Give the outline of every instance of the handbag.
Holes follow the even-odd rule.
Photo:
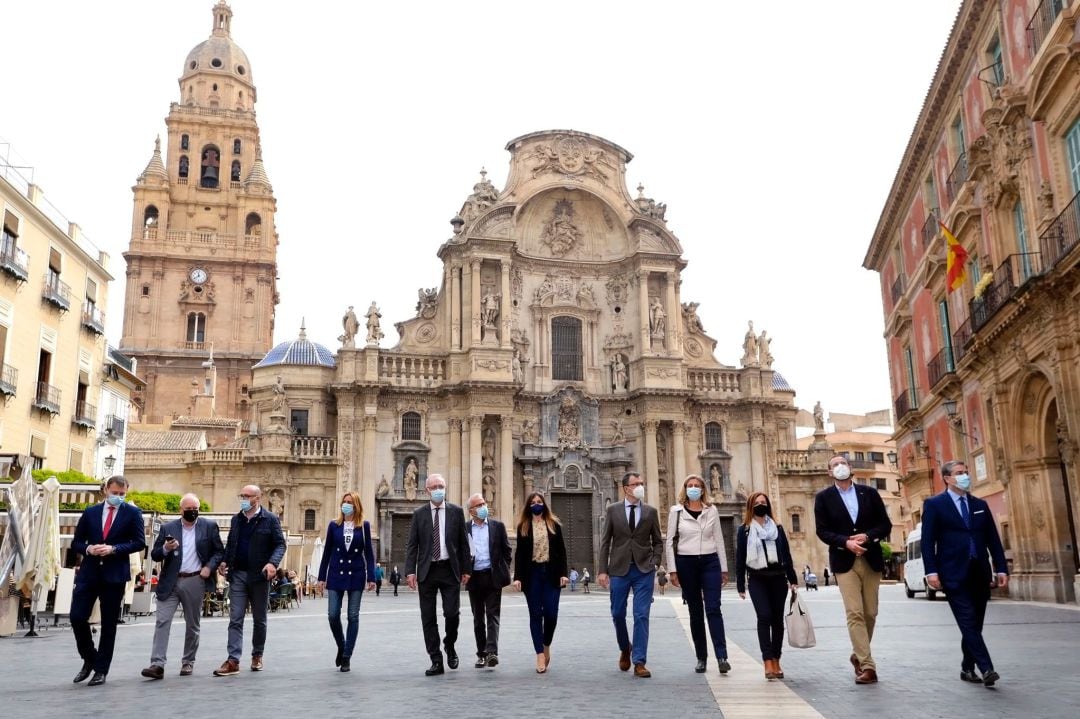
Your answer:
[[[816,646],[816,638],[811,618],[798,592],[792,591],[786,615],[785,622],[789,645],[794,648],[810,648]]]
[[[682,509],[680,508],[677,512],[676,529],[673,537],[672,538],[672,544],[673,554],[678,554],[679,531],[679,524],[681,520]]]

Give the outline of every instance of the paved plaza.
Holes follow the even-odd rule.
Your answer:
[[[882,682],[861,688],[852,682],[842,604],[835,586],[807,595],[819,645],[809,650],[788,650],[782,660],[787,680],[768,682],[763,678],[750,604],[725,589],[725,617],[733,671],[722,677],[711,659],[708,675],[693,674],[694,657],[685,627],[685,611],[675,591],[655,598],[648,662],[654,677],[645,681],[616,670],[617,652],[605,593],[564,592],[550,671],[536,675],[523,596],[505,593],[499,668],[473,669],[471,615],[464,600],[459,670],[428,679],[416,594],[364,596],[360,636],[351,674],[340,674],[333,665],[334,650],[325,619],[325,600],[308,600],[298,609],[271,614],[264,672],[251,673],[245,660],[240,676],[215,679],[210,673],[225,659],[226,619],[206,618],[195,676],[178,677],[183,625],[174,623],[169,663],[164,681],[144,680],[138,673],[148,662],[154,620],[148,616],[119,627],[115,660],[106,685],[97,689],[70,683],[80,664],[69,629],[49,629],[40,639],[23,639],[24,631],[0,641],[0,696],[8,716],[139,716],[167,711],[200,716],[223,711],[235,717],[362,713],[366,717],[390,717],[418,711],[421,716],[568,717],[656,716],[787,717],[840,719],[1018,717],[1045,719],[1078,716],[1080,685],[1072,678],[1080,652],[1080,610],[995,599],[990,605],[986,635],[1003,681],[992,690],[959,681],[959,635],[945,602],[905,599],[901,587],[885,586],[875,646]]]

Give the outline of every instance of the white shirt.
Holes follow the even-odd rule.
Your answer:
[[[346,553],[350,550],[355,528],[355,523],[349,520],[343,521],[343,539]]]
[[[113,522],[115,523],[120,508],[119,506],[114,508],[107,501],[103,503],[104,507],[102,515],[102,527],[103,533],[110,514],[110,509],[113,509]],[[111,525],[110,530],[111,532]]]
[[[676,571],[675,552],[673,541],[677,529],[679,536],[677,552],[680,555],[699,555],[718,554],[721,572],[727,572],[726,551],[719,515],[715,505],[705,506],[698,518],[694,518],[683,505],[674,505],[669,512],[667,535],[665,542],[667,567],[669,571]]]
[[[858,508],[858,500],[854,482],[852,480],[847,490],[842,490],[839,485],[834,484],[848,512],[853,524],[857,526]]]
[[[449,555],[445,541],[446,535],[446,501],[437,506],[433,503],[429,503],[433,525],[435,520],[435,510],[439,509],[439,514],[440,550],[438,560],[449,560]]]
[[[182,533],[181,542],[181,564],[179,570],[182,573],[191,573],[198,572],[202,569],[202,565],[197,553],[196,542],[196,528],[194,524],[189,528],[183,520],[181,520]]]
[[[636,500],[632,502],[626,498],[624,501],[626,518],[629,524],[630,511],[630,507],[635,507],[635,522],[634,526],[636,528],[641,522],[641,514],[642,502]]]

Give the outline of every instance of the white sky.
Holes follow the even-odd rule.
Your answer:
[[[748,318],[774,337],[775,366],[798,392],[797,403],[807,409],[820,399],[827,411],[864,412],[891,405],[878,276],[860,266],[961,0],[714,2],[321,2],[233,0],[232,35],[251,60],[265,163],[278,203],[280,293],[274,342],[294,337],[304,316],[310,337],[336,350],[344,308],[377,301],[383,311],[384,347],[397,341],[393,323],[413,316],[418,287],[442,282],[436,248],[452,234],[449,223],[485,166],[500,189],[508,169],[507,140],[532,131],[565,127],[601,135],[635,154],[626,174],[632,189],[643,181],[647,195],[668,204],[668,226],[681,240],[689,266],[683,274],[682,299],[700,302],[699,314],[722,363],[737,364]],[[113,257],[108,319],[109,342],[120,344],[124,265],[132,208],[131,187],[151,156],[189,50],[210,35],[212,1],[35,0],[7,3],[3,11],[4,109],[0,119],[0,154],[32,167],[49,200]]]

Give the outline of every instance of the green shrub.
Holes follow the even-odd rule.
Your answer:
[[[145,512],[156,512],[166,514],[180,514],[180,507],[181,495],[177,494],[148,491],[129,491],[126,498]],[[206,512],[211,509],[205,501],[200,500],[200,511]]]
[[[893,554],[893,550],[891,546],[888,542],[880,542],[880,544],[884,561],[889,561]]]

